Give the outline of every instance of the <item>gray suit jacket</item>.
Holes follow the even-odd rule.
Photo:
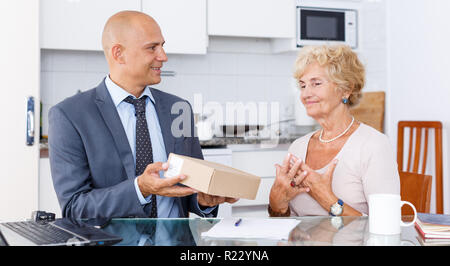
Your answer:
[[[134,158],[118,113],[103,80],[96,88],[87,91],[68,98],[50,109],[49,114],[49,154],[53,183],[62,211],[62,216],[74,218],[117,217],[149,217],[139,201],[134,185],[135,173]],[[194,135],[193,115],[191,117],[191,136],[174,137],[171,132],[172,121],[180,114],[171,114],[172,105],[177,102],[188,102],[178,97],[152,88],[151,92],[155,100],[155,108],[157,112],[167,154],[171,152],[203,159],[201,149],[198,140]],[[176,198],[176,202],[180,208],[180,217],[187,217],[189,211],[204,217],[198,207],[196,194],[184,197]],[[208,216],[214,217],[217,215],[218,207]]]

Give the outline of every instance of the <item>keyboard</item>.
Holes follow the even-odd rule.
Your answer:
[[[25,221],[23,222],[13,222],[1,223],[6,227],[38,245],[49,245],[66,244],[69,239],[73,239],[75,236],[72,234],[54,226],[50,224],[45,224],[32,221]]]

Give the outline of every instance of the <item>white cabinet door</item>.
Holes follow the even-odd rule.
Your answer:
[[[2,142],[2,151],[0,157],[0,220],[22,220],[30,217],[32,211],[36,210],[38,206],[38,173],[39,151],[39,70],[40,62],[39,39],[39,5],[37,0],[1,0],[0,8],[3,12],[0,17],[0,31],[3,37],[0,43],[0,50],[4,52],[0,62],[1,84],[0,96],[3,100],[0,106],[0,119],[2,126],[0,132],[0,138]],[[35,115],[34,124],[34,145],[26,146],[26,129],[27,99],[30,95],[35,98],[34,111]]]
[[[244,171],[260,177],[275,177],[276,173],[275,163],[282,164],[284,158],[287,154],[287,147],[286,149],[274,150],[265,150],[243,151],[233,151],[232,156],[232,166],[242,171]]]
[[[50,49],[90,50],[102,50],[101,39],[103,28],[108,18],[119,11],[126,10],[141,10],[141,0],[44,0],[40,0],[40,14],[41,48]]]
[[[238,169],[261,177],[261,181],[256,198],[253,200],[241,199],[232,205],[232,217],[259,217],[261,218],[268,217],[267,206],[269,202],[269,194],[275,178],[276,173],[274,165],[276,163],[280,164],[286,155],[288,146],[284,145],[287,147],[267,150],[263,149],[259,150],[258,149],[252,150],[244,150],[234,149],[232,155],[232,166]]]
[[[232,167],[232,150],[224,148],[218,148],[216,149],[202,149],[203,157],[204,155],[204,160],[222,164]],[[224,203],[220,205],[219,210],[217,216],[218,217],[222,218],[223,217],[231,217],[232,215],[232,205],[228,203]],[[189,217],[195,217],[193,215]]]
[[[142,0],[142,8],[143,12],[148,14],[154,18],[158,23],[161,29],[164,38],[166,42],[164,46],[166,53],[191,54],[206,54],[208,42],[208,38],[206,28],[206,0]]]
[[[208,0],[208,35],[231,36],[251,37],[274,38],[295,38],[295,9],[296,5],[295,0]]]
[[[250,200],[242,199],[235,203],[234,206],[242,206],[261,205],[268,204],[270,191],[276,176],[276,170],[274,164],[276,163],[281,164],[288,151],[286,150],[272,150],[270,151],[259,151],[233,152],[232,160],[233,160],[232,166],[235,168],[261,177],[261,183],[255,200]]]

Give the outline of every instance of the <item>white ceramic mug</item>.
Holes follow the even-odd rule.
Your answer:
[[[410,226],[414,224],[417,218],[417,213],[414,205],[409,202],[405,201],[401,201],[400,195],[392,194],[370,194],[369,197],[369,231],[373,234],[390,235],[401,234],[401,226]],[[414,218],[412,222],[408,223],[404,223],[401,219],[401,207],[405,204],[411,206],[414,211]]]

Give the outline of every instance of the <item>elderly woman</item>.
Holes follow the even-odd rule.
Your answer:
[[[308,115],[317,121],[321,128],[298,139],[291,145],[282,165],[276,165],[276,179],[271,189],[269,209],[270,216],[342,215],[351,216],[368,215],[368,195],[375,193],[383,193],[400,194],[400,185],[396,162],[390,142],[386,136],[369,126],[355,120],[349,109],[358,103],[362,95],[361,91],[365,82],[365,70],[355,53],[348,46],[316,46],[303,48],[297,58],[294,76],[298,82],[301,93],[300,100],[305,107]]]

